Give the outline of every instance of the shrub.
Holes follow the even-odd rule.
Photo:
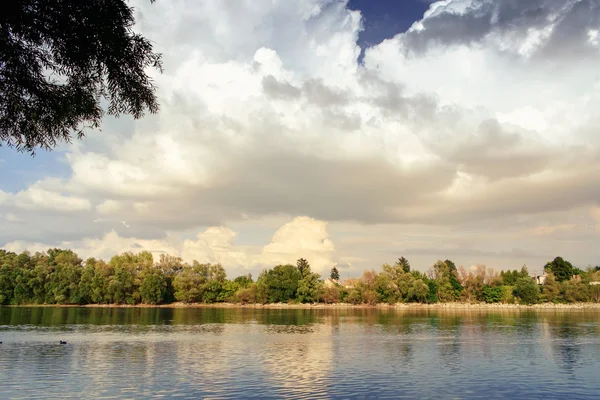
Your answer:
[[[258,302],[257,285],[253,282],[249,287],[245,288],[241,288],[233,295],[232,300],[237,303],[246,304],[253,304]]]
[[[381,299],[380,295],[375,291],[373,290],[366,290],[363,294],[363,301],[369,305],[375,305],[379,303]]]
[[[505,304],[514,304],[515,300],[513,292],[514,292],[514,286],[504,285],[506,286],[501,286],[502,290],[502,295],[501,302]]]
[[[340,294],[341,296],[340,289],[337,287],[332,287],[328,288],[324,288],[321,290],[320,297],[320,301],[327,304],[338,303],[340,302]]]
[[[363,299],[361,294],[359,290],[355,289],[352,289],[348,294],[346,298],[346,301],[351,304],[361,304]]]
[[[589,285],[583,284],[571,281],[565,281],[561,284],[563,296],[564,300],[568,302],[586,302],[590,300],[589,291]]]

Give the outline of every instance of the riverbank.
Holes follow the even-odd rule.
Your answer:
[[[103,308],[231,308],[282,309],[389,309],[408,310],[431,309],[460,309],[464,310],[497,309],[566,309],[598,309],[600,312],[600,303],[574,303],[562,304],[546,303],[531,305],[512,304],[465,303],[456,302],[450,303],[425,304],[413,303],[400,303],[392,305],[386,304],[370,305],[362,304],[356,305],[347,303],[327,304],[320,303],[310,304],[277,303],[273,304],[249,304],[227,303],[213,303],[209,304],[201,303],[186,303],[177,302],[173,303],[156,305],[140,304],[133,305],[117,304],[60,305],[56,304],[42,304],[10,305],[1,307],[66,307]]]

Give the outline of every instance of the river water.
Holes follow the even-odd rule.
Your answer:
[[[495,399],[600,399],[600,310],[490,310],[468,311],[454,310],[334,309],[108,308],[0,307],[0,398],[184,398],[292,398]]]

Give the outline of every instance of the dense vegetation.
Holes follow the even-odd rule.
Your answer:
[[[156,263],[150,252],[126,253],[114,256],[109,262],[92,258],[84,261],[70,250],[52,249],[32,255],[26,251],[20,254],[0,250],[0,304],[155,304],[175,302],[198,303],[232,302],[241,303],[275,303],[280,302],[311,303],[315,302],[365,304],[412,302],[426,303],[451,302],[523,303],[530,304],[541,302],[600,302],[600,271],[600,267],[579,270],[559,257],[545,265],[546,281],[540,286],[529,274],[525,266],[520,270],[496,272],[484,266],[471,270],[456,267],[451,260],[437,261],[427,273],[412,270],[409,261],[402,257],[393,265],[384,264],[381,271],[368,270],[359,278],[339,282],[339,271],[334,267],[327,282],[313,272],[307,260],[299,259],[296,265],[279,265],[262,272],[255,282],[250,274],[229,280],[224,269],[220,264],[185,263],[179,258],[163,254]]]

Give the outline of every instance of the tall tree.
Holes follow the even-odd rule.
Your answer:
[[[330,278],[333,280],[339,280],[340,276],[338,269],[334,266],[331,270],[330,274]]]
[[[405,273],[406,273],[410,272],[410,268],[411,268],[409,261],[404,257],[400,257],[396,263],[396,266],[400,267]]]
[[[258,289],[261,295],[266,298],[269,302],[286,302],[295,298],[299,282],[302,278],[298,268],[291,265],[278,265],[272,269],[264,271],[261,273],[257,281]]]
[[[439,301],[454,301],[458,299],[462,293],[463,287],[459,282],[457,269],[454,263],[449,260],[435,262],[433,267],[435,279],[437,284],[437,293]]]
[[[562,282],[571,279],[574,273],[574,268],[572,264],[561,257],[557,257],[552,261],[548,262],[544,267],[544,270],[548,272],[552,272],[558,282]]]
[[[104,112],[101,106],[101,99],[108,100],[108,115],[129,114],[138,119],[148,110],[153,114],[159,110],[153,82],[144,70],[149,66],[162,71],[161,55],[153,52],[151,41],[132,31],[135,22],[132,8],[128,7],[125,0],[12,0],[3,5],[0,15],[0,142],[34,154],[36,148],[52,149],[61,141],[69,142],[74,133],[81,139],[85,128],[95,128],[99,126]]]
[[[310,265],[306,259],[301,258],[297,260],[297,267],[301,278],[305,276],[310,273],[311,273],[311,270]]]

